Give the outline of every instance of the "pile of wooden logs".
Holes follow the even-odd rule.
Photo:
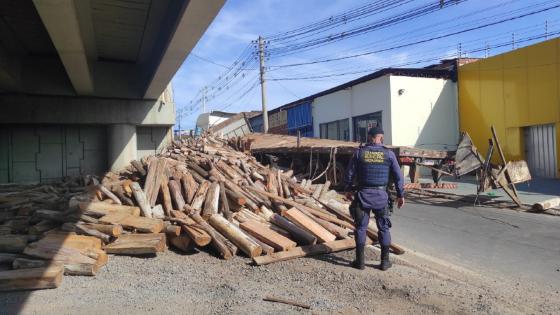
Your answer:
[[[135,161],[119,173],[108,173],[99,181],[90,176],[59,186],[50,185],[0,192],[0,263],[8,264],[10,270],[0,272],[0,290],[41,287],[37,284],[21,281],[21,286],[9,287],[24,274],[20,268],[28,268],[30,277],[36,276],[38,268],[62,268],[65,274],[94,275],[107,261],[107,254],[140,255],[153,255],[165,250],[167,245],[184,252],[192,252],[194,247],[209,248],[220,257],[227,260],[240,253],[251,258],[255,264],[260,265],[300,257],[349,249],[355,246],[352,234],[353,225],[348,210],[348,204],[334,191],[330,189],[330,183],[314,184],[306,180],[298,183],[291,172],[268,168],[260,164],[252,157],[215,138],[205,137],[175,142],[162,153]],[[44,272],[53,279],[40,282],[46,287],[57,287],[61,274]],[[371,225],[367,232],[371,243],[377,240],[375,227]],[[395,244],[392,251],[400,253],[404,252]],[[40,196],[34,199],[28,196]]]

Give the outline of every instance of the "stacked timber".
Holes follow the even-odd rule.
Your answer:
[[[355,245],[351,233],[353,226],[348,210],[348,203],[332,190],[329,183],[317,184],[307,181],[303,184],[297,181],[292,172],[263,166],[253,157],[237,150],[244,148],[243,144],[230,144],[212,137],[177,140],[161,153],[131,162],[129,166],[117,173],[108,173],[101,179],[91,176],[69,179],[61,184],[28,186],[0,186],[0,263],[9,265],[9,270],[0,272],[0,289],[10,288],[10,283],[17,283],[12,289],[39,288],[31,283],[40,268],[46,278],[40,282],[44,288],[57,287],[63,275],[95,275],[108,260],[108,255],[154,255],[165,250],[168,246],[179,252],[191,252],[196,247],[210,250],[226,261],[240,254],[249,257],[258,265],[305,256],[332,252],[351,248]],[[376,241],[376,229],[370,226],[368,233],[371,243]],[[395,252],[403,252],[396,246],[392,247]]]

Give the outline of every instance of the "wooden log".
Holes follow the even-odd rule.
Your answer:
[[[331,184],[331,183],[328,179],[323,185],[322,190],[318,198],[320,200],[324,200],[326,198],[327,194],[329,191]]]
[[[69,222],[63,224],[61,228],[63,231],[74,232],[75,232],[79,234],[92,236],[101,239],[103,242],[108,243],[110,242],[111,238],[110,236],[99,231],[94,229],[90,229],[83,225]]]
[[[203,178],[205,179],[209,176],[208,172],[195,163],[189,162],[187,163],[186,163],[188,167],[195,171],[195,172]]]
[[[198,247],[203,247],[211,243],[211,237],[202,226],[196,222],[191,218],[185,214],[179,211],[174,210],[171,214],[175,217],[169,220],[174,221],[180,224],[183,231],[185,231],[195,243]]]
[[[227,260],[233,258],[237,251],[237,247],[232,247],[227,243],[230,243],[224,236],[217,231],[209,224],[205,221],[202,218],[198,213],[194,212],[190,214],[190,218],[200,225],[211,237],[212,243],[211,241],[212,246],[219,254],[223,259]]]
[[[85,227],[89,229],[93,229],[105,234],[109,235],[113,237],[117,237],[122,234],[123,230],[123,226],[116,224],[102,224],[84,223],[80,223],[80,225]]]
[[[101,216],[117,212],[123,212],[127,213],[131,215],[138,216],[140,215],[140,208],[122,205],[118,205],[110,204],[99,202],[80,202],[79,207],[86,215]]]
[[[213,227],[225,236],[243,251],[247,256],[252,257],[259,256],[262,252],[262,248],[256,243],[251,240],[237,227],[228,221],[220,215],[215,214],[210,217],[208,221],[212,227]]]
[[[229,203],[228,199],[226,195],[225,186],[223,182],[219,182],[220,195],[219,199],[220,207],[220,212],[227,218],[225,219],[231,220],[232,216],[231,209],[230,211]]]
[[[313,217],[313,220],[320,224],[323,227],[338,238],[339,239],[343,239],[348,237],[349,235],[350,230],[343,228],[332,223],[328,221],[315,217]],[[308,216],[313,216],[309,214],[308,214]]]
[[[188,253],[192,252],[194,247],[194,243],[192,239],[189,236],[185,235],[168,235],[168,238],[171,245],[175,248],[181,251],[181,252]]]
[[[355,248],[355,243],[354,239],[344,239],[335,241],[312,245],[303,246],[294,248],[288,251],[274,253],[270,255],[257,257],[253,257],[253,262],[257,265],[262,265],[304,257],[331,253]]]
[[[202,215],[203,219],[207,219],[214,214],[218,214],[219,201],[220,193],[220,186],[218,182],[213,182],[209,187],[207,192],[206,197],[202,211]]]
[[[311,245],[317,243],[317,238],[313,234],[293,223],[287,219],[277,214],[273,214],[269,221],[270,222],[288,231],[293,239],[300,245]]]
[[[27,235],[0,235],[0,252],[5,253],[22,253],[27,245],[28,243],[28,239]]]
[[[306,210],[316,216],[331,222],[336,223],[341,220],[337,220],[336,216],[323,210],[316,209],[308,207],[304,205],[298,203],[292,200],[286,199],[264,191],[259,190],[249,186],[246,187],[246,188],[264,196],[271,197],[269,198],[275,199],[282,202],[287,205],[300,209]]]
[[[319,185],[316,185],[315,189],[312,195],[313,198],[315,199],[319,199],[321,192],[322,194],[323,186],[325,185],[321,184],[317,184]]]
[[[134,160],[130,162],[132,163],[131,164],[141,176],[146,176],[146,172],[143,166],[139,161],[135,160]]]
[[[176,208],[174,209],[183,209],[185,205],[186,204],[182,194],[180,181],[175,180],[170,180],[169,183],[169,189],[171,193],[171,196]]]
[[[535,203],[532,207],[533,210],[539,211],[543,211],[551,208],[555,208],[560,206],[560,198],[556,197],[554,198]]]
[[[11,265],[13,262],[14,261],[19,258],[25,258],[25,256],[17,254],[9,253],[0,253],[0,264],[7,264]]]
[[[160,186],[162,201],[163,209],[165,210],[165,214],[166,216],[170,216],[170,211],[173,210],[173,206],[171,196],[169,185],[169,180],[165,178],[162,182],[161,187]],[[181,208],[175,208],[178,209],[183,209]]]
[[[251,234],[247,233],[246,236],[256,243],[262,248],[262,252],[261,255],[268,255],[274,253],[275,249],[274,248],[252,236]]]
[[[153,160],[150,162],[144,188],[144,192],[149,205],[152,207],[156,205],[157,196],[159,192],[161,184],[164,178],[168,177],[167,166],[167,158],[159,158]]]
[[[296,247],[297,244],[291,240],[275,232],[264,225],[256,221],[247,221],[240,224],[240,228],[244,230],[249,234],[259,240],[272,247],[278,251],[284,251]]]
[[[142,217],[136,217],[121,213],[113,213],[100,218],[100,222],[110,224],[117,224],[121,225],[126,229],[134,229],[139,232],[148,233],[157,233],[161,232],[164,227],[162,219],[157,219]]]
[[[161,204],[158,204],[151,208],[152,212],[152,217],[156,219],[161,219],[165,218],[165,213]]]
[[[181,178],[181,180],[183,191],[183,196],[186,203],[191,204],[197,189],[198,189],[198,185],[196,181],[194,179],[190,172],[185,172]],[[183,208],[178,208],[181,209]]]
[[[178,236],[181,234],[181,230],[182,230],[181,226],[171,224],[166,222],[164,225],[164,229],[163,231],[168,237],[171,236]]]
[[[201,212],[204,201],[205,201],[207,192],[210,186],[210,182],[206,181],[204,181],[204,182],[200,184],[199,188],[193,198],[193,203],[192,201],[191,207],[196,211],[200,213],[200,210]]]
[[[144,192],[141,188],[139,184],[137,182],[133,182],[130,186],[132,190],[133,195],[141,210],[144,217],[151,218],[153,217],[151,205],[150,205],[148,200]]]
[[[29,228],[29,229],[28,233],[32,235],[40,235],[44,233],[57,227],[58,227],[59,224],[53,221],[49,220],[43,220],[38,223]]]
[[[292,196],[289,185],[288,184],[286,180],[282,180],[281,182],[283,187],[284,197],[289,199],[289,198],[293,197]]]
[[[106,246],[105,250],[108,254],[127,255],[141,255],[156,254],[165,251],[166,247],[166,238],[164,233],[155,233],[153,234],[132,234],[122,235],[114,242]]]
[[[101,192],[115,203],[119,205],[122,205],[122,203],[120,199],[108,189],[102,185],[97,185],[97,187]]]
[[[234,204],[238,206],[242,206],[246,204],[246,198],[240,194],[232,190],[226,188],[225,191],[226,195]]]
[[[313,234],[321,242],[330,242],[335,240],[336,236],[331,233],[305,214],[295,208],[292,208],[287,211],[283,215],[288,218],[288,219],[302,228]]]
[[[0,291],[26,290],[45,289],[57,288],[61,283],[64,271],[64,268],[62,264],[51,264],[50,266],[41,268],[24,269],[4,271],[0,271]]]
[[[134,202],[127,196],[126,197],[125,191],[122,185],[118,184],[120,185],[114,185],[112,189],[112,192],[121,200],[124,205],[130,206],[134,206]]]
[[[41,260],[22,258],[16,258],[12,263],[12,268],[15,269],[21,269],[40,268],[47,267],[50,263],[49,261],[45,260]]]

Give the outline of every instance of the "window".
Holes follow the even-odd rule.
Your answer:
[[[363,142],[363,143],[367,142],[367,133],[372,127],[381,126],[382,124],[382,112],[380,111],[378,112],[372,113],[364,115],[353,117],[354,135],[354,141],[359,142]]]
[[[326,123],[320,124],[320,138],[326,139],[339,140],[349,141],[349,119],[343,119],[335,121]]]

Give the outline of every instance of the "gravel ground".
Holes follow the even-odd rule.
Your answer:
[[[168,251],[156,257],[142,258],[111,256],[108,265],[95,277],[65,277],[59,289],[28,292],[13,292],[0,294],[0,314],[171,314],[312,314],[352,314],[385,313],[390,314],[447,313],[526,314],[537,313],[560,314],[560,298],[558,292],[541,293],[527,284],[511,284],[506,281],[462,271],[411,253],[403,256],[392,269],[383,273],[373,267],[377,262],[377,251],[370,247],[367,251],[368,269],[361,271],[346,267],[353,257],[353,251],[283,262],[260,267],[249,265],[249,258],[237,257],[229,261],[223,261],[206,252],[189,255],[183,255]],[[268,295],[290,299],[311,305],[311,311],[283,304],[266,302],[261,299]]]

